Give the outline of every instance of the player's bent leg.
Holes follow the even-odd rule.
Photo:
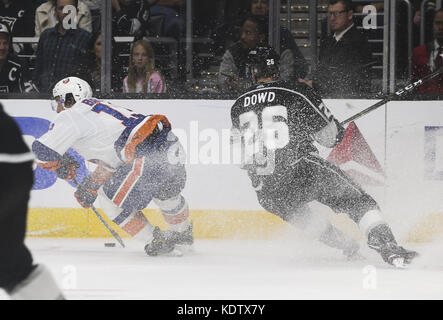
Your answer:
[[[174,241],[176,245],[192,245],[194,241],[193,234],[193,226],[189,219],[189,210],[188,205],[185,199],[182,195],[180,195],[164,200],[153,198],[153,200],[160,209],[166,222],[167,222],[171,230],[169,238]]]
[[[31,273],[33,269],[33,259],[31,254],[24,242],[25,237],[28,203],[33,182],[33,178],[32,167],[30,163],[24,163],[22,164],[0,164],[0,201],[1,205],[0,214],[0,288],[10,291],[14,287]]]
[[[365,192],[338,167],[320,158],[311,157],[307,159],[311,166],[316,172],[317,179],[327,181],[322,188],[318,188],[319,192],[317,197],[319,201],[331,207],[334,211],[347,213],[351,219],[357,223],[361,230],[368,238],[368,246],[378,252],[386,263],[398,266],[405,263],[410,263],[417,253],[413,251],[409,251],[399,246],[398,245],[390,228],[382,218],[378,205],[374,199]]]
[[[101,207],[104,212],[112,221],[118,225],[130,235],[135,239],[141,241],[145,244],[150,242],[153,238],[153,227],[141,211],[133,209],[124,209],[116,205],[112,200],[108,198],[101,188],[99,191],[99,199]]]
[[[31,273],[23,280],[20,282],[10,290],[7,291],[11,298],[15,300],[64,300],[64,296],[59,288],[49,270],[42,264],[35,266]]]
[[[307,204],[306,204],[295,210],[289,221],[289,222],[303,231],[308,236],[321,242],[330,247],[341,250],[348,259],[353,259],[357,257],[359,248],[359,244],[353,239],[342,232],[333,226],[325,214],[317,211],[312,211]]]

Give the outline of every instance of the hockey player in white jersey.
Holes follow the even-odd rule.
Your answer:
[[[85,208],[91,207],[98,196],[100,205],[107,216],[129,234],[145,243],[145,250],[148,255],[166,254],[174,250],[175,245],[189,245],[193,243],[192,225],[189,221],[189,212],[187,202],[181,194],[186,182],[186,172],[183,164],[178,161],[179,143],[178,139],[171,131],[171,125],[165,115],[144,115],[92,98],[92,90],[88,83],[76,77],[69,77],[58,82],[53,89],[53,107],[58,114],[47,133],[33,143],[32,148],[38,160],[37,164],[46,169],[55,171],[59,177],[68,180],[74,179],[78,165],[74,159],[65,152],[71,147],[87,160],[96,164],[96,169],[79,184],[75,193],[76,200]],[[140,210],[145,209],[152,199],[159,208],[171,230],[162,231],[157,227],[154,228]]]

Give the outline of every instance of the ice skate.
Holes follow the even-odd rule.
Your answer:
[[[416,252],[411,250],[407,250],[402,247],[398,245],[394,237],[390,228],[387,225],[383,224],[375,227],[371,230],[368,236],[368,246],[376,251],[380,254],[384,261],[398,268],[405,268],[409,264],[410,264],[415,257],[419,254]]]
[[[170,236],[173,240],[175,242],[176,246],[177,249],[183,252],[192,252],[193,250],[194,237],[193,236],[193,223],[191,222],[187,228],[187,229],[181,232],[173,231],[171,231],[171,235]]]
[[[182,255],[180,254],[175,254],[175,240],[170,235],[170,231],[163,231],[158,228],[160,227],[155,227],[153,231],[153,237],[152,241],[145,246],[145,251],[149,256],[166,255]]]

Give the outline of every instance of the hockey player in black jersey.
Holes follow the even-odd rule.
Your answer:
[[[345,213],[357,224],[367,237],[369,247],[377,251],[387,263],[400,267],[409,263],[417,254],[398,245],[390,228],[383,219],[377,202],[338,167],[319,157],[314,141],[331,148],[341,141],[345,130],[326,107],[316,92],[306,84],[278,81],[278,55],[271,47],[261,47],[250,51],[250,67],[251,77],[256,84],[249,91],[238,98],[230,110],[233,130],[233,141],[240,142],[243,150],[243,160],[242,165],[247,171],[260,203],[263,208],[302,229],[306,232],[329,246],[343,250],[345,255],[352,256],[358,251],[358,244],[338,230],[325,218],[309,209],[309,202],[316,201],[328,206],[337,213]]]
[[[0,102],[0,287],[8,293],[12,299],[21,300],[35,300],[64,299],[62,294],[51,274],[47,268],[41,264],[37,265],[33,263],[32,255],[24,243],[28,205],[33,181],[33,171],[32,166],[34,157],[25,143],[18,127],[14,120],[5,113]]]

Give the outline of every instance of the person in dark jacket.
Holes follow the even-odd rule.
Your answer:
[[[432,72],[443,66],[443,9],[436,11],[433,21],[433,41],[425,44],[414,49],[412,59],[412,75],[414,82],[426,76]],[[443,94],[443,74],[440,75],[428,81],[416,89],[418,93],[425,94]]]
[[[321,41],[319,53],[319,58],[317,67],[313,74],[312,85],[323,95],[327,97],[347,96],[360,97],[365,95],[370,92],[370,70],[372,63],[371,47],[365,33],[357,28],[354,22],[353,11],[350,0],[330,0],[328,8],[329,24],[333,33]]]
[[[0,102],[0,201],[1,205],[0,216],[0,287],[8,293],[13,300],[42,300],[63,299],[63,296],[49,270],[41,264],[34,264],[31,253],[24,243],[27,217],[28,203],[33,182],[33,155],[25,143],[19,128],[13,119],[4,112]]]

